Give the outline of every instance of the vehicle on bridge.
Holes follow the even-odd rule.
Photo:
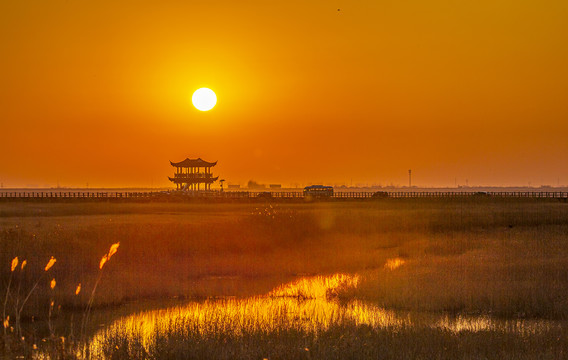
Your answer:
[[[376,191],[376,192],[372,194],[372,198],[384,198],[389,197],[389,193],[385,191]]]
[[[261,192],[255,197],[259,198],[270,199],[272,198],[272,194],[269,192]]]
[[[473,196],[480,197],[490,196],[492,195],[488,192],[484,191],[480,191],[473,193]]]
[[[304,189],[304,196],[319,197],[333,197],[334,193],[334,190],[332,186],[316,185],[312,185],[310,186],[306,186]]]

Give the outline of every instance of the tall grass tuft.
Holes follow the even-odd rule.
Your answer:
[[[291,283],[282,285],[271,291],[267,296],[274,297],[289,297],[301,299],[322,299],[336,297],[342,292],[350,288],[356,288],[359,280],[358,275],[339,274],[335,274],[331,276],[326,276],[304,277]]]

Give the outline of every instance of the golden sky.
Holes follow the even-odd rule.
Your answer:
[[[413,169],[413,184],[425,186],[451,186],[455,184],[488,185],[568,184],[568,2],[564,0],[453,0],[310,0],[197,1],[97,0],[0,0],[0,181],[5,187],[28,186],[130,186],[170,186],[167,176],[174,172],[168,161],[180,161],[188,157],[220,162],[213,172],[231,183],[245,184],[250,178],[261,183],[302,184],[407,184],[407,169]],[[212,111],[200,112],[191,105],[191,93],[202,86],[215,90],[219,101]]]

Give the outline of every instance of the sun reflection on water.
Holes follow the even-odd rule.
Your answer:
[[[139,340],[147,350],[156,339],[156,334],[166,334],[175,331],[178,335],[195,334],[202,336],[225,334],[236,336],[258,332],[270,333],[285,330],[296,330],[317,335],[333,326],[360,325],[393,330],[403,327],[428,327],[454,332],[503,331],[521,334],[530,334],[549,330],[553,323],[545,321],[497,320],[487,316],[464,316],[452,317],[444,315],[426,314],[413,314],[388,310],[364,301],[354,300],[344,303],[337,298],[338,292],[358,286],[359,276],[338,274],[331,276],[322,276],[303,278],[291,283],[280,286],[265,296],[242,299],[209,300],[202,302],[192,302],[187,305],[140,313],[117,320],[109,326],[95,334],[90,346],[94,355],[103,348],[105,338],[118,335],[123,338]]]

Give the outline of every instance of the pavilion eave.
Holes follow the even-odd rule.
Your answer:
[[[178,162],[174,162],[170,161],[170,164],[175,167],[189,168],[208,167],[212,167],[216,165],[217,161],[213,162],[209,162],[202,159],[201,158],[193,159],[186,158],[185,160]]]

